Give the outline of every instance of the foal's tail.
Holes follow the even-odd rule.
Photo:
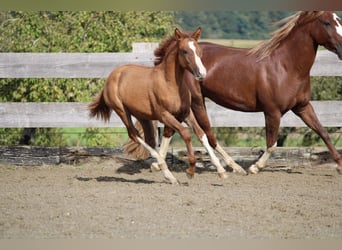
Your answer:
[[[98,119],[100,118],[106,122],[108,122],[110,119],[112,111],[112,109],[106,105],[103,94],[103,89],[98,96],[88,105],[89,115],[91,117],[95,117]]]
[[[129,138],[127,142],[124,144],[123,148],[125,153],[130,156],[137,159],[146,159],[149,155],[150,157],[150,152],[144,147],[139,143],[134,142],[133,140]],[[141,123],[137,120],[134,125],[140,136],[140,137],[144,138],[144,132]],[[153,131],[155,132],[154,137],[155,139],[157,135],[156,130],[157,132],[157,123],[156,121],[152,121],[153,127],[154,127]]]

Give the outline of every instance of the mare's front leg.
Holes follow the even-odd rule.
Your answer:
[[[339,174],[342,174],[342,158],[332,143],[328,133],[327,133],[326,129],[322,126],[317,117],[311,104],[309,102],[307,105],[294,109],[293,112],[297,115],[304,121],[306,125],[312,129],[322,138],[326,145],[329,150],[332,157],[337,164],[337,168],[336,168]]]
[[[194,116],[192,111],[190,110],[189,116],[185,119],[185,121],[188,125],[188,126],[192,128],[198,138],[202,144],[206,149],[210,157],[211,161],[217,169],[218,175],[222,178],[227,178],[228,176],[225,170],[216,156],[213,149],[210,145],[208,139],[206,135],[199,125]]]
[[[267,163],[267,161],[270,157],[273,151],[276,149],[277,145],[278,130],[279,130],[281,114],[277,112],[272,114],[268,114],[264,113],[265,117],[266,135],[266,137],[267,149],[256,163],[249,167],[248,171],[254,174],[258,173],[261,169],[265,167]]]
[[[208,139],[210,146],[218,152],[223,158],[227,165],[233,169],[233,172],[242,174],[247,176],[247,172],[229,156],[223,148],[219,144],[216,139],[212,130],[202,95],[200,91],[194,86],[190,87],[191,93],[191,109],[197,121],[199,126],[203,129]]]

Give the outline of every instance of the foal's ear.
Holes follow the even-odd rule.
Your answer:
[[[180,30],[177,28],[176,27],[174,34],[176,40],[180,40],[182,38],[182,34]]]
[[[191,37],[195,39],[196,41],[200,38],[201,32],[201,27],[198,27],[196,31],[193,33]]]

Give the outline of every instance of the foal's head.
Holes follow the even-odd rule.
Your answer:
[[[192,72],[196,80],[203,80],[205,77],[207,72],[201,60],[202,52],[200,48],[197,43],[201,33],[201,29],[199,26],[195,32],[190,35],[183,33],[179,29],[175,28],[174,37],[177,42],[178,50],[178,60],[181,66]]]
[[[319,13],[317,19],[312,23],[314,23],[312,31],[312,35],[316,41],[319,45],[323,45],[325,47],[329,50],[337,54],[342,61],[342,21],[334,12],[330,11],[323,11]]]

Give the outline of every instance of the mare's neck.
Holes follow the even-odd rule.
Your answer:
[[[292,33],[289,37],[284,40],[278,49],[278,53],[281,53],[281,56],[284,57],[288,64],[287,66],[294,69],[298,74],[305,76],[309,73],[312,66],[315,60],[318,44],[314,41],[309,32],[305,30],[310,27],[300,27]]]

